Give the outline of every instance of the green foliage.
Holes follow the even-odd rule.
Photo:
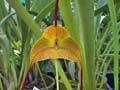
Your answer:
[[[119,51],[119,44],[118,46],[119,42],[118,40],[119,40],[118,32],[120,31],[118,31],[117,20],[116,12],[114,11],[116,11],[114,3],[112,0],[109,0],[108,3],[109,10],[110,12],[110,16],[112,24],[113,34],[113,38],[114,42],[113,40],[114,52],[114,80],[115,84],[114,82],[115,90],[119,90],[119,76],[118,78],[119,71],[118,73],[119,61],[118,57]]]
[[[106,80],[106,76],[107,72],[114,72],[114,76],[115,76],[114,80],[115,90],[118,90],[118,83],[119,63],[120,56],[119,54],[120,50],[119,46],[120,46],[119,38],[120,28],[116,28],[120,26],[120,0],[60,0],[59,5],[59,23],[65,26],[69,31],[72,36],[79,44],[83,52],[84,72],[84,86],[85,90],[101,90],[105,88]],[[20,0],[0,0],[0,90],[8,90],[6,89],[15,90],[19,90],[21,86],[29,66],[30,51],[32,46],[37,39],[41,36],[43,30],[49,25],[53,24],[54,20],[53,18],[54,16],[55,0],[24,0],[20,2]],[[79,88],[78,77],[80,75],[74,75],[79,72],[78,67],[75,63],[71,62],[67,62],[63,63],[56,62],[58,66],[56,67],[59,75],[67,90],[72,90],[72,86],[70,80],[77,81]],[[39,70],[47,70],[44,72],[48,72],[48,67],[55,75],[55,71],[50,62],[50,65],[48,60],[48,64],[41,63],[38,69],[41,78],[43,73]],[[64,64],[67,69],[63,71],[62,64]],[[71,78],[68,78],[65,72],[68,72]],[[43,82],[46,83],[42,77]],[[70,68],[72,70],[69,72]]]

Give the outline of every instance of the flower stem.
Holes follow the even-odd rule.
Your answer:
[[[25,85],[27,80],[28,80],[28,77],[33,65],[30,65],[29,69],[28,70],[25,78],[22,84],[21,90],[24,90]]]
[[[56,4],[54,17],[55,22],[55,26],[57,26],[58,14],[58,6],[59,0],[56,0]]]

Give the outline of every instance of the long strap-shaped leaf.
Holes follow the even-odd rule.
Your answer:
[[[108,5],[110,13],[111,20],[112,24],[113,34],[113,38],[114,42],[113,40],[114,50],[114,88],[115,86],[114,90],[119,90],[119,77],[118,79],[119,75],[118,77],[119,70],[118,72],[119,68],[119,57],[118,59],[119,51],[119,45],[118,47],[119,43],[119,39],[118,34],[119,36],[118,32],[119,33],[117,26],[117,20],[116,15],[117,17],[115,10],[116,12],[114,2],[113,0],[109,0],[108,3]]]
[[[69,60],[76,62],[80,64],[82,69],[80,70],[83,71],[82,64],[82,55],[81,50],[79,46],[76,41],[72,38],[66,29],[60,26],[48,26],[50,27],[46,28],[43,34],[37,42],[36,42],[31,51],[30,64],[30,69],[33,65],[33,64],[39,61],[43,61],[49,59],[55,60],[56,59],[61,58]],[[26,81],[24,81],[22,90],[23,90],[25,82]],[[83,85],[80,86],[81,90],[82,90],[83,86]],[[30,70],[29,68],[28,72],[28,74]],[[81,84],[83,83],[82,81]],[[81,76],[83,76],[82,74]]]

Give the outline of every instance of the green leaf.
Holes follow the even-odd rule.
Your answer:
[[[2,80],[2,76],[0,72],[0,90],[3,90]]]
[[[59,5],[61,14],[65,24],[65,28],[66,26],[69,31],[72,37],[75,38],[79,43],[80,38],[80,34],[79,30],[77,26],[77,22],[76,24],[74,14],[72,11],[71,6],[71,1],[69,0],[60,0]],[[77,17],[77,19],[78,19],[78,18]]]
[[[7,0],[10,5],[15,9],[17,13],[23,20],[32,30],[33,33],[34,31],[35,35],[39,36],[37,35],[41,34],[39,27],[35,22],[32,17],[33,16],[29,16],[31,15],[26,11],[25,7],[23,7],[21,3],[17,0]]]
[[[54,0],[35,0],[33,3],[32,8],[31,6],[31,11],[35,11],[34,12],[38,13],[44,9],[45,8],[47,7],[52,3],[56,1]],[[55,2],[54,4],[55,7]]]
[[[114,41],[113,40],[114,50],[114,84],[115,90],[119,90],[119,86],[118,79],[119,81],[118,76],[119,60],[118,57],[119,49],[119,45],[118,47],[119,43],[118,34],[117,22],[116,11],[115,13],[116,10],[113,0],[109,0],[108,3],[109,10],[110,12],[110,16],[112,24],[113,33],[113,37]]]
[[[39,7],[39,11],[37,17],[36,15],[35,21],[38,23],[42,21],[42,20],[45,16],[46,15],[51,11],[53,10],[55,5],[55,1],[53,0],[51,2],[46,4],[45,6],[41,8],[42,7]],[[40,3],[36,4],[38,5]],[[35,11],[34,8],[33,10]],[[39,1],[41,0],[37,0]],[[46,0],[44,0],[44,1],[45,1]],[[39,6],[40,6],[41,5],[39,5]]]
[[[83,49],[84,60],[83,58],[84,65],[84,74],[85,86],[85,90],[96,90],[95,85],[95,58],[94,60],[95,54],[95,38],[94,23],[94,0],[75,0],[76,7],[76,11],[78,15],[77,14],[78,18],[79,19],[76,19],[79,24],[80,33],[81,37],[81,42]]]
[[[65,85],[67,89],[68,90],[72,90],[72,88],[69,81],[68,80],[65,74],[65,73],[62,68],[60,63],[57,61],[56,62],[58,66],[57,65],[58,69],[58,72],[60,76],[61,77],[63,82]]]
[[[8,73],[9,69],[9,60],[11,53],[11,49],[12,51],[10,43],[6,35],[5,34],[4,32],[3,34],[1,27],[0,29],[0,47],[2,51],[3,49],[3,54],[2,52],[3,56],[3,64],[4,68],[3,66],[4,72],[4,73],[6,76],[7,78],[9,75]]]

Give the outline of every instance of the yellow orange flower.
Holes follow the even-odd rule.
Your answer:
[[[82,57],[81,50],[79,46],[75,40],[73,39],[65,28],[60,26],[52,26],[54,25],[47,27],[44,32],[43,34],[37,42],[36,42],[31,51],[30,63],[32,64],[38,61],[41,61],[49,59],[56,59],[61,58],[77,62],[77,63],[82,64]]]

